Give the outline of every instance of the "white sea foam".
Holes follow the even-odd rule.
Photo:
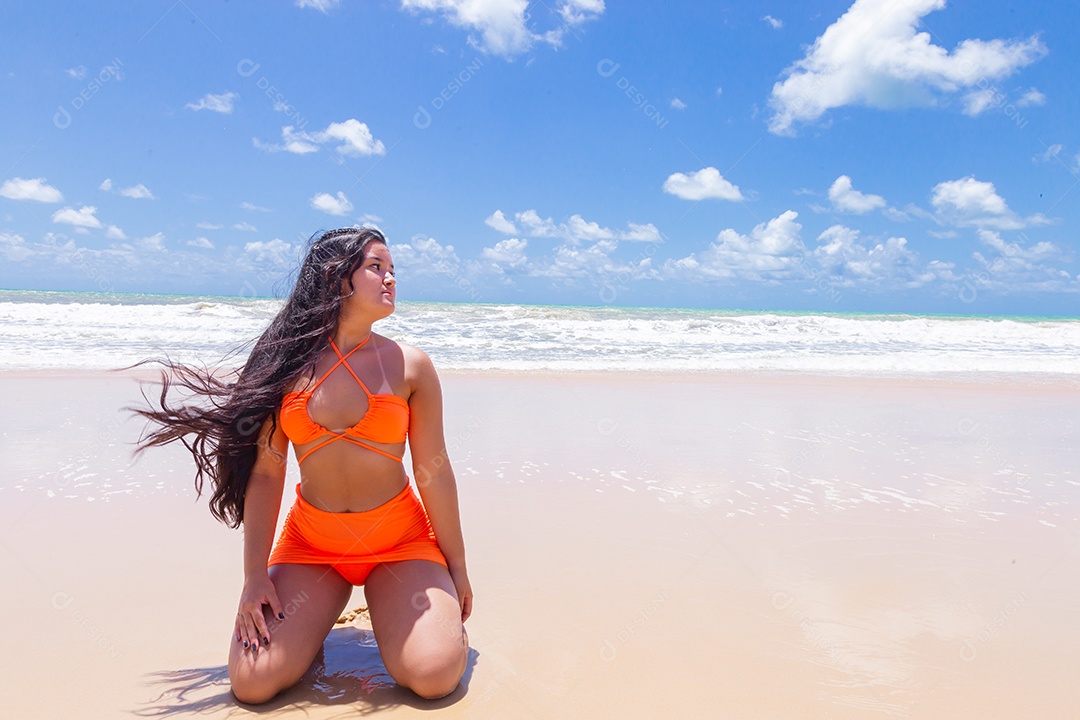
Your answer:
[[[376,331],[425,349],[441,369],[527,371],[763,371],[908,376],[987,373],[1080,376],[1080,320],[1022,318],[748,312],[674,309],[463,304],[400,302],[397,313],[376,325]],[[167,354],[174,359],[215,365],[244,342],[257,337],[281,306],[281,300],[0,291],[0,370],[120,368],[149,357]]]

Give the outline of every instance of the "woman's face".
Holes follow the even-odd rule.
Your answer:
[[[374,315],[378,318],[386,317],[394,312],[396,296],[396,280],[393,273],[393,264],[390,252],[384,244],[373,242],[367,246],[364,259],[351,275],[352,295],[344,299],[343,308],[353,312]],[[348,296],[350,292],[348,280],[342,282],[342,294]]]

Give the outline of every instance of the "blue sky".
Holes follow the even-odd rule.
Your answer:
[[[0,255],[0,286],[8,288],[243,295],[280,293],[312,232],[368,222],[386,232],[398,265],[401,299],[751,309],[1053,315],[1080,316],[1080,139],[1076,85],[1078,4],[925,0],[776,3],[471,0],[297,0],[254,4],[168,0],[136,3],[5,3],[0,10]]]

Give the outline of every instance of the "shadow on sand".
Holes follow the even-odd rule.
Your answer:
[[[298,683],[266,703],[259,705],[247,705],[236,700],[229,687],[227,666],[167,670],[149,674],[149,685],[160,690],[157,696],[133,713],[141,717],[163,717],[220,714],[227,717],[235,713],[248,711],[271,716],[289,714],[317,707],[341,706],[341,716],[367,715],[393,706],[406,705],[421,709],[436,709],[452,705],[465,696],[479,653],[470,647],[465,672],[458,688],[448,696],[437,700],[426,700],[397,685],[385,670],[372,631],[351,626],[333,628],[311,667]]]

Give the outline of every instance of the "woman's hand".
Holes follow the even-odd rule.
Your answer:
[[[461,610],[461,621],[464,623],[471,614],[472,610],[473,597],[473,593],[470,582],[468,578],[467,571],[463,568],[450,568],[450,573],[456,589]]]
[[[234,631],[237,642],[242,642],[245,648],[250,648],[253,652],[258,650],[260,644],[269,645],[269,632],[263,611],[263,605],[270,605],[273,615],[284,620],[284,614],[274,586],[267,572],[248,577],[245,581],[240,600]]]

